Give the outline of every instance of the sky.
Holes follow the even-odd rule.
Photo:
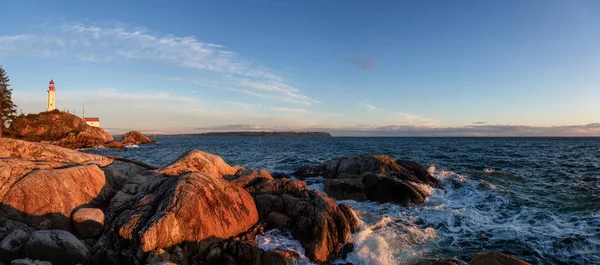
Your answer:
[[[24,114],[45,111],[49,79],[56,81],[56,107],[80,115],[85,104],[85,116],[101,118],[101,126],[113,134],[133,129],[155,133],[189,133],[214,131],[267,130],[327,131],[342,136],[579,136],[600,135],[600,0],[419,1],[54,1],[2,0],[0,6],[0,64],[10,76],[13,100]]]

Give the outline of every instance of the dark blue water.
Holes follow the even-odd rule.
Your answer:
[[[355,264],[399,264],[418,256],[445,258],[455,257],[466,262],[479,251],[500,251],[520,257],[534,264],[600,264],[600,138],[346,138],[214,137],[180,137],[166,136],[157,138],[160,144],[146,145],[121,151],[97,149],[86,152],[125,157],[160,167],[173,161],[188,150],[198,149],[219,155],[229,164],[289,172],[300,166],[322,162],[335,157],[371,153],[385,154],[393,157],[417,161],[430,168],[431,172],[445,184],[446,190],[433,190],[429,200],[423,204],[406,207],[391,204],[345,201],[355,207],[364,224],[360,232],[355,235],[357,249],[350,257]],[[320,184],[313,184],[312,188],[321,189]]]

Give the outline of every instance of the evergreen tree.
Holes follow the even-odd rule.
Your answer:
[[[3,129],[7,127],[12,121],[16,116],[16,111],[17,107],[12,101],[12,89],[9,88],[10,84],[9,85],[10,80],[5,70],[0,66],[0,137],[2,134]]]

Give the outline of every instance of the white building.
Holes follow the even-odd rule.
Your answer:
[[[47,111],[51,111],[56,109],[55,100],[55,92],[54,81],[50,79],[49,88],[47,91],[48,92]]]
[[[100,127],[100,119],[97,117],[85,117],[84,120],[88,125],[95,127]]]

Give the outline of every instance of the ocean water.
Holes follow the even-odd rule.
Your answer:
[[[303,165],[320,163],[335,157],[373,153],[420,162],[445,185],[445,189],[430,189],[431,195],[425,203],[406,207],[370,202],[340,201],[353,206],[362,222],[360,231],[353,235],[355,250],[347,259],[355,264],[404,264],[418,257],[453,258],[466,262],[479,251],[500,251],[523,259],[533,264],[600,264],[600,138],[403,138],[239,137],[163,136],[155,138],[161,143],[154,145],[143,145],[121,151],[101,149],[91,149],[84,152],[119,156],[147,163],[159,167],[172,162],[188,150],[197,149],[219,155],[229,164],[240,165],[255,169],[264,168],[271,171],[290,172]],[[272,231],[258,239],[262,248],[297,248],[298,244],[287,235]],[[311,179],[310,187],[322,191],[321,178]]]

